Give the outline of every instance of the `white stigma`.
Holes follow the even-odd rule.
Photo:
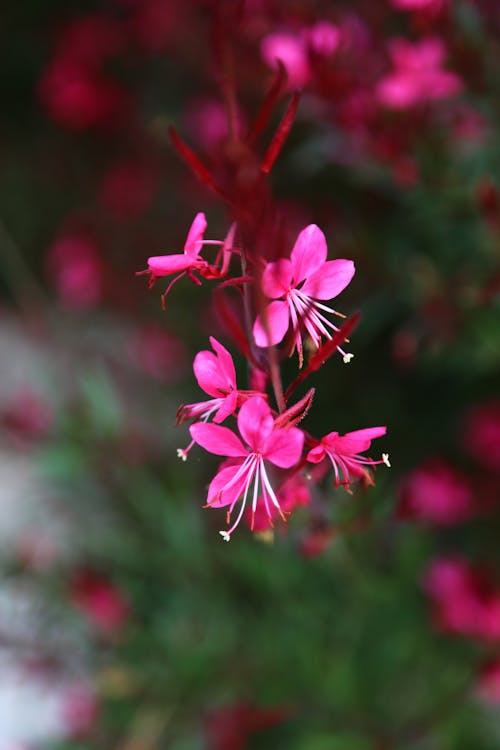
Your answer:
[[[383,453],[382,456],[382,460],[385,465],[390,468],[391,468],[391,465],[389,459],[389,454],[385,453]]]
[[[188,461],[187,460],[187,456],[186,452],[182,449],[177,449],[177,457],[179,458],[184,462]]]
[[[230,538],[230,534],[226,531],[219,531],[219,533],[222,537],[224,541],[229,542],[231,537]]]
[[[347,353],[343,355],[343,362],[346,364],[351,363],[349,362],[353,359],[354,355],[353,353]]]

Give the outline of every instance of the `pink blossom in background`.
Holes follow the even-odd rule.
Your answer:
[[[112,127],[124,121],[130,107],[129,95],[119,83],[107,77],[102,73],[68,57],[60,57],[52,60],[44,70],[38,86],[39,97],[49,116],[60,126],[79,131],[95,127]]]
[[[413,470],[403,481],[399,490],[399,500],[398,515],[403,518],[410,518],[415,520],[444,525],[462,522],[468,519],[473,511],[474,499],[472,489],[467,478],[460,472],[448,465],[444,461],[433,460]]]
[[[307,460],[316,464],[327,458],[331,461],[335,474],[334,486],[344,486],[348,491],[355,478],[362,479],[369,484],[373,483],[371,473],[368,467],[383,464],[390,467],[388,454],[382,454],[382,460],[373,460],[361,454],[370,448],[372,440],[385,435],[387,430],[386,426],[380,427],[366,428],[340,435],[336,432],[332,432],[324,436],[316,447],[312,448],[307,455]]]
[[[341,39],[341,34],[338,28],[333,24],[327,21],[320,21],[304,31],[303,37],[311,52],[315,55],[325,57],[330,57],[338,49]]]
[[[500,589],[493,585],[489,575],[479,568],[475,568],[466,561],[458,558],[441,558],[434,561],[427,570],[423,580],[423,587],[433,603],[433,615],[436,626],[440,629],[450,633],[469,637],[487,642],[500,640]]]
[[[277,69],[278,60],[282,62],[287,72],[289,88],[300,88],[306,85],[312,77],[311,55],[325,59],[331,57],[339,46],[341,35],[339,29],[329,21],[321,21],[296,33],[286,31],[270,33],[261,41],[261,56],[265,63],[272,69]]]
[[[11,396],[10,400],[0,412],[0,424],[15,443],[22,444],[36,442],[48,434],[53,426],[55,417],[52,408],[44,397],[29,386],[22,387]]]
[[[62,720],[66,733],[70,737],[75,737],[84,735],[93,728],[99,716],[99,701],[93,687],[84,682],[71,685],[67,688],[62,706]]]
[[[253,488],[251,505],[252,513],[255,513],[259,496],[259,486],[267,516],[272,519],[273,506],[282,514],[280,504],[267,473],[266,461],[280,468],[290,468],[296,464],[301,456],[304,440],[302,431],[294,427],[286,429],[276,428],[270,407],[265,399],[259,396],[253,396],[242,405],[237,418],[238,430],[245,443],[227,427],[197,422],[190,427],[191,438],[207,451],[217,455],[226,456],[232,460],[221,465],[218,472],[210,484],[207,499],[207,506],[215,508],[229,506],[227,517],[229,526],[231,514],[238,500],[243,497],[237,518],[228,531],[220,531],[221,536],[228,542],[244,514],[251,484]]]
[[[439,11],[448,4],[448,0],[390,0],[393,6],[398,9],[412,11],[428,10]]]
[[[465,450],[484,468],[493,471],[500,472],[500,401],[495,400],[473,407],[468,413],[462,439]]]
[[[478,699],[487,705],[496,706],[500,706],[500,657],[496,657],[483,664],[476,678],[474,692]]]
[[[151,377],[163,382],[172,382],[178,380],[182,375],[187,363],[187,354],[184,344],[176,337],[166,331],[164,327],[153,325],[146,325],[138,329],[131,337],[128,348],[131,364],[138,367]]]
[[[446,49],[444,43],[438,37],[429,37],[419,42],[412,43],[405,39],[394,39],[389,46],[389,50],[393,66],[393,71],[380,80],[376,88],[376,96],[381,105],[394,109],[406,109],[422,103],[449,97],[458,94],[462,88],[462,82],[458,75],[442,68],[446,55]]]
[[[111,214],[120,219],[135,219],[139,217],[150,207],[156,193],[157,181],[152,169],[141,161],[128,160],[116,164],[105,174],[98,189],[100,203]]]
[[[120,632],[129,616],[129,607],[122,592],[115,586],[103,578],[93,573],[85,571],[77,574],[70,584],[70,598],[73,603],[86,617],[91,624],[103,635],[115,635]]]
[[[77,310],[95,306],[102,298],[103,272],[99,249],[95,240],[88,233],[68,230],[59,235],[50,249],[47,258],[47,269],[50,279],[56,290],[61,303],[67,308]]]
[[[324,233],[313,223],[300,232],[292,250],[290,258],[267,263],[262,276],[262,290],[267,297],[273,300],[256,319],[253,330],[255,341],[259,347],[266,347],[280,343],[284,338],[291,322],[294,333],[294,343],[302,363],[302,349],[301,324],[303,324],[316,347],[320,347],[322,336],[331,339],[331,331],[339,330],[322,313],[340,314],[318,301],[329,300],[336,296],[348,286],[355,272],[354,262],[342,259],[327,261],[327,247]],[[337,347],[346,362],[354,356]]]
[[[39,530],[30,532],[23,533],[16,541],[15,554],[16,559],[24,566],[35,571],[45,571],[50,569],[56,561],[58,556],[58,547],[55,539]]]
[[[324,528],[312,529],[303,536],[300,541],[299,550],[302,557],[307,558],[314,558],[324,553],[332,543],[334,536],[334,532],[331,528]]]
[[[301,36],[288,32],[276,32],[270,34],[263,39],[261,45],[261,56],[265,63],[272,69],[276,69],[278,60],[282,62],[286,70],[288,77],[288,84],[290,88],[301,88],[309,81],[311,73],[309,60],[306,46]]]
[[[185,121],[187,130],[202,147],[206,150],[211,150],[217,147],[228,135],[228,123],[226,107],[219,99],[204,98],[191,100],[186,109],[185,114]]]

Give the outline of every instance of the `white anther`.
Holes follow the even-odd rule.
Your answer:
[[[343,357],[343,362],[346,364],[351,363],[349,362],[353,359],[354,355],[353,353],[346,353]]]
[[[219,533],[222,537],[224,541],[229,542],[231,537],[230,538],[230,534],[226,531],[219,531]]]
[[[391,465],[389,459],[389,454],[385,453],[383,453],[382,456],[382,460],[385,465],[390,468],[391,468]]]

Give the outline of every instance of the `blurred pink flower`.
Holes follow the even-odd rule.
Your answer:
[[[87,618],[92,625],[103,635],[116,635],[122,628],[129,616],[129,607],[121,591],[115,586],[102,577],[88,571],[84,571],[77,574],[70,584],[70,597],[73,603]]]
[[[0,423],[14,442],[22,444],[35,442],[46,436],[54,424],[54,412],[46,400],[29,386],[25,386],[15,392],[8,403],[0,412]]]
[[[311,56],[327,58],[333,55],[340,43],[340,31],[336,26],[327,21],[321,21],[296,33],[289,31],[274,32],[264,37],[261,43],[261,57],[270,68],[276,69],[278,61],[282,62],[287,72],[289,88],[301,88],[309,82],[313,72],[311,65]]]
[[[84,682],[71,685],[67,688],[62,707],[62,721],[66,732],[69,737],[75,737],[84,735],[94,727],[99,715],[99,702],[93,687]]]
[[[380,104],[393,109],[407,109],[419,104],[452,96],[458,94],[462,88],[462,82],[459,76],[442,68],[446,54],[445,44],[438,37],[429,37],[418,42],[412,43],[405,39],[396,39],[391,42],[389,49],[393,65],[393,71],[380,80],[376,88],[376,95]]]
[[[38,92],[41,100],[50,117],[61,126],[76,130],[84,130],[89,128],[113,126],[124,120],[130,104],[128,95],[121,85],[98,71],[68,57],[57,57],[51,61],[45,69],[38,85]]]
[[[324,234],[316,225],[311,224],[299,233],[291,253],[290,259],[282,259],[266,264],[262,277],[262,289],[265,295],[273,300],[256,319],[253,330],[255,341],[258,347],[266,347],[280,343],[285,336],[291,322],[295,336],[295,340],[300,362],[302,362],[301,322],[303,323],[315,346],[319,347],[323,336],[330,339],[332,336],[329,330],[338,331],[337,327],[324,316],[323,312],[339,315],[336,311],[319,302],[337,296],[350,282],[355,272],[354,263],[350,260],[339,259],[327,261],[327,246]],[[353,355],[346,354],[341,348],[337,347],[347,363]]]
[[[448,4],[448,0],[390,0],[393,6],[398,9],[411,11],[428,10],[432,10],[436,11],[440,10]]]
[[[290,88],[299,88],[305,85],[310,79],[310,67],[307,49],[301,36],[288,32],[274,32],[265,37],[262,41],[261,46],[261,56],[265,63],[271,68],[276,69],[278,61],[282,62],[286,70],[288,77],[288,84]]]
[[[101,66],[106,59],[115,55],[123,49],[125,41],[124,29],[117,19],[107,16],[102,13],[95,12],[75,17],[65,24],[61,30],[55,49],[55,58],[75,61],[95,69]]]
[[[135,219],[139,217],[148,209],[152,202],[156,191],[156,179],[151,168],[139,161],[129,160],[115,164],[105,175],[99,187],[99,198],[102,205],[114,216],[121,219]]]
[[[313,463],[319,463],[328,457],[332,464],[335,476],[334,487],[343,486],[349,490],[353,478],[360,478],[369,484],[373,483],[371,473],[367,467],[382,464],[390,467],[388,454],[382,454],[382,460],[372,460],[361,454],[370,448],[372,440],[385,435],[387,430],[386,426],[366,428],[340,435],[336,432],[332,432],[324,436],[318,444],[307,453],[307,460]]]
[[[268,477],[265,460],[280,468],[290,468],[298,462],[302,452],[304,437],[302,431],[294,427],[287,429],[276,428],[270,407],[265,399],[259,396],[253,396],[242,405],[237,418],[238,429],[246,444],[228,428],[217,425],[196,422],[190,428],[191,438],[209,452],[234,459],[221,465],[208,490],[207,506],[220,508],[229,505],[228,521],[237,501],[243,496],[237,519],[228,531],[219,531],[224,540],[228,541],[241,520],[246,507],[250,487],[253,481],[252,513],[255,513],[259,496],[259,484],[268,517],[272,517],[272,505],[282,514],[279,501]]]
[[[440,460],[432,460],[414,470],[402,481],[399,492],[399,515],[404,518],[410,518],[420,521],[444,525],[462,522],[471,516],[474,500],[472,490],[468,480],[462,473]]]
[[[433,604],[435,624],[441,629],[448,632],[488,642],[500,640],[500,590],[493,585],[489,576],[482,569],[474,568],[466,561],[458,558],[439,558],[432,563],[424,576],[423,585]]]
[[[75,309],[83,309],[96,305],[101,299],[103,282],[101,261],[98,247],[95,240],[87,233],[76,230],[69,230],[59,235],[50,249],[47,258],[47,269],[61,302],[65,307]]]
[[[172,382],[180,378],[186,366],[187,354],[183,343],[162,327],[154,325],[146,325],[138,329],[133,335],[129,343],[130,360],[133,365],[139,368],[152,377],[162,382]]]
[[[464,447],[473,458],[485,469],[500,472],[500,401],[496,400],[473,407],[468,413],[463,437]]]

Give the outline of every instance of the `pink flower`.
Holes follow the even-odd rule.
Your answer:
[[[379,102],[385,106],[394,109],[406,109],[422,103],[448,97],[459,93],[462,87],[461,79],[455,74],[442,69],[446,51],[444,44],[441,40],[435,37],[429,37],[419,42],[411,43],[404,39],[395,39],[390,45],[390,53],[395,70],[380,80],[376,90],[376,95]]]
[[[261,43],[261,56],[265,63],[273,69],[277,67],[278,60],[282,62],[287,72],[289,88],[301,88],[309,82],[313,72],[310,58],[311,54],[318,58],[329,58],[337,49],[340,42],[340,33],[338,27],[327,21],[321,21],[297,33],[285,31],[271,33],[264,38]]]
[[[488,642],[500,640],[500,592],[483,570],[474,568],[466,561],[456,558],[442,558],[434,561],[424,576],[423,586],[434,605],[434,618],[437,625],[442,630]]]
[[[500,401],[493,401],[472,408],[468,414],[464,434],[464,445],[469,454],[482,466],[487,469],[500,472]]]
[[[373,460],[359,454],[369,449],[372,440],[386,434],[386,426],[380,427],[366,428],[347,433],[342,436],[336,432],[332,432],[323,437],[318,445],[309,451],[307,455],[307,460],[313,463],[318,463],[328,457],[332,463],[335,475],[335,486],[343,485],[348,490],[354,478],[363,478],[369,485],[373,483],[371,472],[365,467],[383,464],[390,466],[388,454],[382,454],[382,460]]]
[[[95,240],[87,233],[75,230],[63,232],[56,240],[50,249],[47,259],[48,272],[53,280],[61,302],[65,307],[77,310],[92,307],[99,302],[102,294],[103,278],[102,264],[99,253],[99,249]]]
[[[93,728],[98,718],[100,709],[98,698],[93,688],[86,683],[82,682],[69,686],[66,692],[62,709],[63,714],[62,718],[64,725],[66,731],[70,737],[78,737],[84,735]]]
[[[391,0],[393,6],[402,10],[414,11],[425,10],[432,10],[439,11],[447,2],[447,0]]]
[[[223,463],[209,486],[206,506],[215,507],[229,506],[228,521],[238,499],[243,498],[236,521],[228,531],[220,531],[221,536],[228,541],[241,520],[247,503],[250,487],[253,483],[252,513],[255,513],[259,496],[259,486],[268,517],[272,518],[272,505],[282,514],[278,499],[267,474],[266,461],[280,468],[287,469],[296,464],[301,456],[304,439],[303,433],[297,428],[293,427],[288,429],[276,428],[270,408],[265,399],[259,396],[253,396],[242,405],[237,418],[238,428],[245,444],[228,428],[217,425],[202,423],[195,423],[189,428],[193,440],[208,451],[217,455],[226,456],[233,460]]]
[[[302,87],[309,81],[310,75],[310,66],[306,47],[302,38],[299,36],[289,32],[276,32],[270,34],[263,39],[261,45],[261,54],[262,58],[267,65],[273,69],[277,67],[278,60],[282,62],[286,70],[288,77],[288,83],[290,88],[298,88]]]
[[[262,288],[265,295],[273,300],[256,319],[253,331],[256,344],[261,347],[271,346],[279,343],[283,340],[291,321],[295,337],[294,342],[302,362],[302,342],[300,328],[302,322],[315,346],[320,347],[322,335],[329,339],[333,336],[329,331],[338,331],[337,327],[324,316],[323,312],[339,315],[336,311],[322,304],[317,300],[328,300],[338,295],[350,282],[355,272],[354,263],[350,260],[337,260],[327,261],[327,247],[324,233],[313,223],[300,232],[292,250],[290,259],[282,259],[266,264],[262,277]],[[354,356],[345,352],[338,348],[346,363]]]
[[[278,707],[274,708],[262,708],[246,703],[235,703],[212,710],[207,717],[205,725],[205,734],[206,750],[244,750],[248,745],[248,741],[251,735],[286,720],[288,712],[285,708]]]
[[[435,460],[427,463],[411,472],[402,483],[399,494],[399,510],[401,516],[443,525],[452,524],[466,520],[471,514],[473,502],[473,496],[471,488],[466,478],[459,472],[442,461]]]
[[[129,615],[129,608],[121,591],[108,581],[93,573],[84,571],[78,574],[72,582],[70,592],[73,603],[83,612],[94,627],[104,635],[113,635],[120,631]]]
[[[230,231],[225,243],[217,241],[205,240],[204,235],[207,225],[205,213],[197,213],[189,230],[184,246],[184,252],[180,254],[173,254],[162,256],[155,256],[148,258],[148,268],[144,271],[137,272],[137,275],[149,275],[149,287],[151,288],[158,278],[174,274],[178,274],[168,286],[162,297],[163,302],[175,282],[187,274],[195,283],[200,284],[199,279],[193,275],[195,271],[205,278],[220,278],[225,272],[225,265],[227,261],[227,244],[231,244],[234,231]],[[200,255],[203,245],[212,244],[224,246],[224,257],[222,270],[208,264]]]
[[[194,359],[193,368],[199,387],[214,398],[209,400],[180,406],[177,415],[177,423],[181,424],[188,419],[194,419],[206,422],[213,414],[213,421],[219,424],[236,411],[237,407],[250,397],[256,395],[256,391],[238,391],[236,381],[236,375],[232,356],[214,337],[210,337],[210,343],[215,353],[205,350],[198,353]],[[178,449],[178,456],[185,461],[194,441],[185,449]]]

